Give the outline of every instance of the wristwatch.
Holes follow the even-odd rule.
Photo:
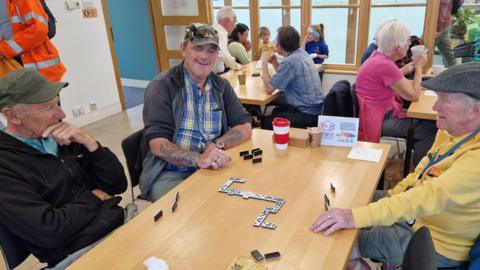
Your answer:
[[[216,139],[215,139],[212,141],[218,149],[225,150],[225,145],[224,141]]]

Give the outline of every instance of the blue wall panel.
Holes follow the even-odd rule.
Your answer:
[[[151,80],[158,72],[156,62],[151,22],[147,0],[108,0],[108,10],[113,31],[115,48],[116,54],[118,61],[120,76],[124,78],[140,80]]]

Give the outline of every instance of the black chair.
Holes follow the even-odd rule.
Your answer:
[[[9,231],[2,225],[0,223],[0,250],[3,256],[6,266],[8,270],[13,269],[22,263],[30,254],[27,248],[24,244],[23,241]]]
[[[356,94],[356,83],[352,84],[350,91],[350,94],[352,99],[353,111],[354,117],[358,117],[359,113],[359,109],[358,102]]]
[[[127,167],[130,177],[131,187],[132,203],[135,199],[133,188],[139,184],[140,177],[143,167],[143,161],[146,155],[148,149],[145,143],[144,134],[144,128],[123,139],[121,143],[122,149],[126,159]],[[137,198],[143,199],[141,195]]]
[[[333,85],[329,92],[326,96],[323,104],[322,115],[334,116],[349,117],[354,117],[354,110],[352,98],[351,93],[351,89],[350,82],[346,80],[340,80]]]
[[[409,243],[405,252],[402,264],[402,270],[437,270],[435,249],[433,243],[430,233],[427,227],[424,226],[415,232],[412,238]]]

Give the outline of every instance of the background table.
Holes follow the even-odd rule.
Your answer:
[[[290,147],[282,153],[274,150],[271,131],[255,129],[251,140],[228,151],[234,160],[226,167],[220,170],[200,170],[115,232],[72,265],[69,269],[145,269],[142,262],[151,255],[166,260],[171,270],[188,269],[226,269],[233,258],[242,255],[249,256],[250,250],[257,249],[264,253],[278,251],[282,254],[281,259],[265,263],[269,269],[295,270],[330,269],[341,269],[345,266],[358,230],[345,230],[328,237],[310,232],[309,228],[318,215],[324,211],[323,195],[327,194],[333,207],[347,208],[365,205],[371,198],[385,164],[390,145],[360,143],[361,146],[384,149],[380,163],[351,160],[345,158],[351,149],[338,147],[302,148]],[[277,214],[270,214],[266,220],[277,224],[276,230],[254,227],[252,223],[262,210],[274,203],[232,196],[217,191],[227,181],[229,177],[241,177],[247,179],[245,184],[237,183],[231,186],[243,190],[282,198],[287,201]],[[263,163],[256,164],[239,158],[239,151],[260,147],[263,151]],[[170,208],[177,191],[181,194],[176,212],[171,213]],[[163,208],[163,217],[155,223],[152,217]],[[330,181],[336,185],[336,192],[333,196],[330,192]]]
[[[237,71],[232,70],[226,73],[221,75],[229,81],[241,103],[244,104],[265,106],[266,105],[277,98],[281,93],[280,91],[276,90],[271,94],[267,94],[264,89],[264,85],[261,77],[257,76],[255,77],[251,75],[254,73],[262,73],[262,69],[256,67],[258,61],[254,61],[246,65],[244,69]],[[240,85],[238,81],[238,74],[245,71],[246,75],[246,81],[245,85]],[[320,64],[315,64],[317,71],[321,70],[324,66]],[[274,74],[275,72],[272,68],[269,73]]]
[[[260,76],[254,77],[252,73],[261,73],[261,68],[256,68],[256,62],[252,62],[247,64],[243,70],[239,71],[234,71],[228,72],[223,75],[230,83],[242,104],[257,105],[263,106],[269,103],[275,99],[281,94],[280,91],[276,90],[271,94],[266,93],[262,79]],[[246,75],[246,85],[240,85],[238,81],[238,73],[245,71]]]
[[[422,90],[422,92],[418,101],[411,102],[407,112],[407,117],[412,118],[428,120],[436,120],[437,113],[433,110],[433,106],[437,98],[438,97],[434,96],[425,95],[425,90]]]

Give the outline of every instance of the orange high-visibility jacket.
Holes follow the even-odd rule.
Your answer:
[[[35,68],[44,76],[51,81],[60,81],[66,70],[64,66],[60,61],[59,55],[57,50],[47,36],[48,30],[48,16],[45,12],[39,0],[4,0],[0,2],[1,8],[8,7],[8,12],[13,32],[11,39],[0,41],[0,52],[5,58],[10,59],[17,55],[20,55],[25,68]]]

